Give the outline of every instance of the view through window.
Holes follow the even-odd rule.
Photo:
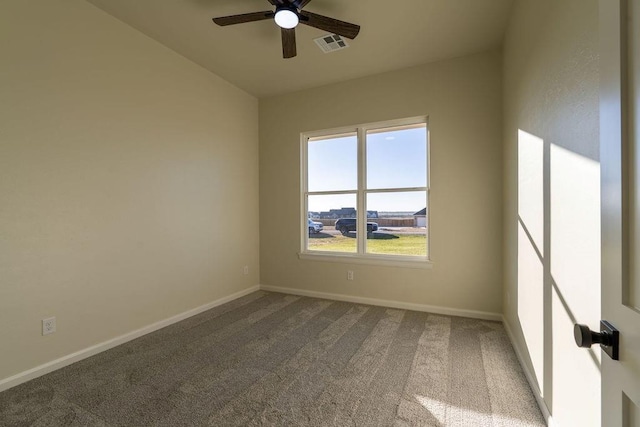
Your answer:
[[[371,257],[407,257],[413,259],[428,259],[428,204],[429,196],[428,169],[428,143],[426,119],[420,118],[361,126],[350,130],[329,131],[303,135],[303,212],[307,212],[304,220],[308,231],[304,233],[303,252],[353,254]]]

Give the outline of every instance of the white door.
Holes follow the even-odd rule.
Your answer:
[[[602,425],[606,427],[640,427],[640,0],[600,0],[601,128],[602,243],[602,316],[620,331],[619,361],[615,361],[603,352],[602,357]]]

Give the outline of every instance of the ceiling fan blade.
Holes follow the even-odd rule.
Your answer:
[[[224,26],[269,19],[274,16],[274,11],[263,11],[261,12],[256,12],[236,15],[221,17],[213,18],[213,22],[220,26]]]
[[[285,29],[281,29],[282,41],[283,58],[287,59],[288,58],[294,58],[297,54],[295,29]]]
[[[316,14],[306,11],[300,11],[300,23],[316,28],[324,30],[353,40],[358,34],[360,30],[360,26],[321,15]]]
[[[300,10],[301,9],[305,7],[311,0],[293,0],[292,3],[296,8]]]

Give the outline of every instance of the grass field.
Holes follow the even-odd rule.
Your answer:
[[[427,256],[427,240],[426,235],[411,235],[400,235],[396,238],[376,239],[367,239],[367,253],[402,255],[408,255]],[[309,250],[356,253],[356,239],[352,236],[348,237],[340,235],[320,238],[309,237]]]

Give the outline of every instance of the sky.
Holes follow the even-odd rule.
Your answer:
[[[427,186],[427,173],[426,126],[417,128],[393,130],[382,132],[373,132],[368,134],[366,144],[367,172],[367,183],[368,189],[423,187]],[[355,134],[330,139],[310,140],[308,148],[308,175],[309,191],[336,191],[357,189],[357,139]],[[426,195],[424,191],[395,193],[372,193],[368,195],[367,210],[388,211],[418,211],[426,207]],[[309,195],[309,211],[327,211],[333,208],[357,206],[355,193],[346,195]]]

